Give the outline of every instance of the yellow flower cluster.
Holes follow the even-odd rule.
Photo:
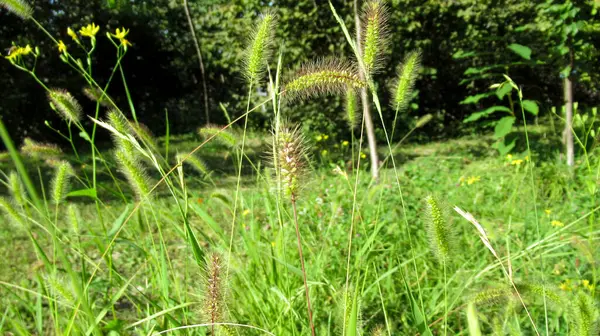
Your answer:
[[[525,162],[528,162],[529,160],[529,156],[525,156],[524,159],[513,159],[513,155],[509,154],[506,155],[507,165],[519,166]]]
[[[555,227],[564,227],[564,223],[563,223],[560,221],[556,220],[552,220],[551,223],[552,226]]]
[[[462,186],[466,184],[469,185],[475,184],[481,180],[481,177],[479,176],[471,176],[467,177],[461,176],[459,180],[460,185]]]
[[[329,138],[329,135],[324,134],[320,134],[315,137],[315,140],[318,142],[326,140]]]
[[[15,46],[10,49],[8,55],[4,57],[10,61],[15,61],[21,57],[30,54],[33,50],[30,45],[25,46],[27,47],[21,47]]]
[[[114,34],[110,34],[113,36],[118,39],[123,46],[126,47],[131,45],[131,43],[125,38],[129,32],[129,30],[123,27],[121,28],[117,28]]]
[[[91,38],[95,38],[96,35],[99,31],[100,27],[96,25],[94,24],[96,23],[91,23],[86,26],[81,28],[79,31],[79,33],[83,36]]]
[[[578,286],[579,285],[585,289],[590,291],[594,291],[595,287],[595,285],[590,282],[591,281],[585,279],[578,282],[574,282],[569,279],[567,279],[559,285],[559,288],[564,291],[572,291],[572,290],[577,288]]]

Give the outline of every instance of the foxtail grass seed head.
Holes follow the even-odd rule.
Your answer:
[[[20,226],[24,226],[25,224],[25,220],[21,213],[8,198],[7,198],[0,196],[0,209],[2,209],[5,213],[11,222]]]
[[[151,131],[146,125],[141,123],[137,123],[129,121],[131,128],[134,132],[137,138],[140,140],[149,148],[154,152],[158,152],[158,147],[155,140],[154,136]]]
[[[600,331],[600,314],[595,300],[588,294],[582,291],[578,291],[575,295],[575,297],[572,303],[572,311],[569,315],[573,320],[572,326],[570,331],[570,335],[575,336],[584,336],[598,335]]]
[[[186,163],[199,173],[203,175],[208,175],[210,172],[204,161],[194,154],[189,155],[181,153],[182,154],[177,154],[176,158],[178,162],[184,162]]]
[[[357,89],[366,87],[367,83],[360,79],[358,70],[356,66],[350,63],[334,59],[324,59],[304,64],[291,78],[284,87],[284,93],[287,98],[293,100],[297,98],[304,99],[323,94],[344,94],[349,89]]]
[[[338,296],[336,302],[337,308],[336,317],[340,332],[341,335],[362,335],[362,331],[363,325],[361,303],[359,298],[355,298],[355,287],[349,286]]]
[[[30,19],[32,15],[33,11],[30,5],[26,1],[22,0],[0,0],[0,7],[4,7],[10,12],[20,17],[25,20]]]
[[[82,91],[85,96],[92,101],[98,103],[103,106],[105,107],[109,107],[110,105],[108,98],[106,93],[104,93],[99,89],[95,87],[90,86],[82,88]]]
[[[271,47],[274,36],[276,21],[275,13],[267,12],[262,15],[262,18],[254,30],[249,41],[249,45],[247,50],[247,54],[245,60],[245,67],[244,71],[247,79],[250,84],[254,84],[260,80],[265,71],[271,51]]]
[[[379,325],[380,326],[375,327],[371,333],[371,336],[383,336],[385,335],[385,331],[383,326]]]
[[[480,291],[474,295],[468,300],[469,302],[479,306],[491,306],[505,302],[510,301],[513,297],[512,290],[507,287],[501,287],[499,288],[491,288]]]
[[[16,204],[22,207],[26,207],[26,193],[22,182],[19,176],[15,171],[11,171],[9,175],[9,184],[10,192]]]
[[[432,249],[438,260],[442,263],[448,263],[450,260],[452,247],[454,239],[451,228],[447,219],[447,212],[439,200],[432,196],[425,197],[425,222],[427,231],[431,244]]]
[[[29,157],[40,159],[44,159],[57,158],[61,156],[62,152],[58,146],[51,144],[42,144],[35,141],[29,138],[25,138],[22,145],[20,149],[23,154]]]
[[[80,222],[80,214],[79,209],[75,204],[71,203],[69,203],[68,210],[68,219],[71,229],[72,233],[77,234],[75,235],[79,234]]]
[[[223,322],[225,301],[224,275],[222,272],[222,257],[216,253],[208,255],[206,262],[206,268],[204,292],[203,313],[207,322],[214,323]]]
[[[203,127],[198,130],[199,135],[206,139],[212,138],[219,143],[226,146],[230,148],[236,147],[238,140],[237,136],[233,132],[228,129],[222,129],[224,128],[219,126],[213,125],[208,125]]]
[[[367,3],[366,9],[364,11],[362,16],[363,20],[362,27],[362,55],[366,73],[370,76],[374,74],[377,70],[381,68],[383,53],[386,48],[387,43],[388,29],[387,21],[388,15],[386,5],[380,0],[375,0]]]
[[[75,123],[79,122],[81,118],[82,113],[82,109],[80,105],[74,97],[70,93],[65,90],[59,89],[53,89],[48,92],[48,97],[54,109],[66,120]]]
[[[127,135],[133,133],[133,131],[129,122],[121,112],[116,110],[112,110],[107,113],[108,123],[117,131],[122,134]],[[134,146],[132,143],[111,133],[113,137],[113,140],[118,149],[122,151],[126,154],[132,158],[137,157]]]
[[[302,184],[302,180],[305,174],[306,166],[306,158],[307,151],[304,138],[301,133],[298,127],[292,127],[282,126],[277,134],[277,138],[274,142],[276,147],[274,161],[274,166],[279,169],[283,190],[285,194],[294,198],[297,196]]]
[[[69,182],[70,178],[73,174],[73,168],[69,163],[65,161],[61,161],[55,169],[55,173],[51,183],[51,192],[52,200],[54,204],[59,204],[66,196],[69,190]]]
[[[136,196],[137,200],[141,200],[147,195],[148,195],[151,189],[149,183],[145,170],[141,165],[136,158],[130,155],[121,148],[115,151],[115,156],[121,171],[125,176],[129,184]]]
[[[347,122],[350,129],[354,129],[359,125],[360,121],[360,114],[358,111],[358,96],[356,90],[352,87],[347,87],[346,92],[345,111],[346,113],[345,118]]]
[[[419,52],[413,51],[405,57],[404,62],[398,67],[397,74],[397,78],[392,88],[393,106],[394,109],[399,112],[404,112],[408,107],[413,94],[414,87],[421,65],[421,56]]]
[[[423,127],[433,119],[433,116],[430,114],[426,114],[417,120],[415,127],[416,128],[421,128]]]

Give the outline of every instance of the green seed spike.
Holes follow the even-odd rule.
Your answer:
[[[349,85],[346,90],[346,94],[345,109],[346,114],[345,117],[349,128],[352,129],[356,128],[358,126],[360,119],[360,115],[358,111],[358,96],[356,90]]]
[[[12,202],[6,198],[0,196],[0,209],[3,209],[6,214],[13,223],[24,227],[25,223],[25,220],[21,214],[16,208]]]
[[[129,155],[121,149],[115,151],[115,155],[121,171],[125,176],[131,187],[136,195],[137,199],[140,200],[150,193],[150,186],[144,169],[135,158]]]
[[[51,183],[51,192],[52,200],[54,204],[59,204],[66,196],[69,190],[69,180],[73,173],[73,169],[71,165],[65,161],[60,161],[55,169],[55,173]]]
[[[82,109],[80,105],[74,97],[70,93],[65,90],[59,89],[52,89],[48,94],[48,98],[54,108],[65,120],[76,123],[80,121],[82,113]]]
[[[11,171],[9,175],[9,186],[10,192],[16,204],[22,207],[26,207],[26,199],[27,199],[25,190],[21,180],[17,173],[15,171]]]
[[[247,55],[245,61],[245,70],[244,70],[246,78],[251,85],[254,84],[260,80],[266,69],[267,60],[270,55],[272,42],[275,29],[276,17],[272,12],[266,12],[252,34],[250,40],[249,46],[247,50]]]
[[[433,251],[436,256],[441,263],[448,263],[450,259],[450,252],[452,248],[453,237],[451,229],[446,218],[446,212],[437,199],[432,196],[428,196],[425,200],[425,220],[429,237]]]
[[[238,142],[236,135],[229,130],[224,130],[223,127],[214,125],[208,125],[198,130],[199,135],[200,135],[206,139],[213,137],[214,140],[230,148],[234,148]]]
[[[110,110],[107,114],[108,121],[111,126],[120,133],[124,135],[130,135],[133,131],[129,122],[121,112],[116,110]],[[117,136],[111,133],[113,137],[113,140],[118,149],[122,151],[131,157],[137,157],[135,149],[132,143]]]
[[[363,21],[362,25],[363,29],[362,36],[363,61],[367,75],[372,76],[377,70],[381,68],[383,53],[386,47],[387,43],[388,28],[387,25],[387,8],[383,2],[384,1],[376,0],[368,3],[364,12],[363,13]]]
[[[0,0],[0,7],[4,7],[10,12],[20,17],[25,20],[30,19],[32,15],[33,11],[31,7],[30,7],[28,3],[22,0]]]
[[[177,154],[176,158],[178,162],[184,162],[188,164],[195,170],[199,173],[203,175],[208,175],[210,172],[204,161],[197,156],[193,154],[188,156],[187,154]]]
[[[419,52],[412,52],[406,56],[403,63],[398,68],[398,75],[392,91],[393,103],[393,107],[397,113],[402,112],[406,110],[412,97],[415,82],[420,69],[421,57]]]
[[[479,292],[470,298],[469,302],[477,305],[481,305],[485,306],[489,305],[493,305],[505,302],[511,300],[513,295],[511,289],[507,287],[496,288],[486,289]]]
[[[341,61],[334,59],[323,59],[302,65],[300,69],[285,86],[284,91],[285,95],[288,99],[293,100],[297,98],[304,99],[323,94],[345,94],[348,89],[357,89],[366,87],[367,83],[359,78],[357,67],[350,63]]]
[[[22,153],[29,157],[40,159],[54,159],[62,155],[62,152],[58,146],[51,144],[42,144],[35,141],[29,138],[25,138],[23,144],[20,149]]]
[[[274,141],[276,148],[275,152],[276,157],[273,166],[280,170],[280,174],[283,190],[287,196],[296,197],[301,187],[301,183],[305,173],[306,167],[306,147],[304,138],[297,127],[281,126],[278,134],[278,138]]]

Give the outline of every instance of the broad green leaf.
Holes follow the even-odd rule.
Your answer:
[[[527,60],[530,60],[532,51],[529,47],[514,43],[508,46],[508,48],[521,57]]]
[[[492,147],[498,150],[499,154],[503,156],[510,152],[515,146],[517,137],[515,137],[511,140],[507,140],[505,137],[504,141],[499,141],[493,144]]]
[[[484,110],[476,112],[472,114],[463,121],[463,123],[466,123],[478,120],[491,114],[497,112],[501,112],[512,113],[512,111],[508,108],[504,106],[493,106]]]
[[[532,100],[523,100],[522,103],[524,110],[534,115],[538,115],[539,111],[539,108],[536,102]]]
[[[508,83],[503,83],[497,88],[495,93],[498,98],[498,99],[502,100],[506,94],[510,93],[512,90],[512,86]]]
[[[92,188],[88,188],[90,189],[85,189],[75,190],[70,192],[65,196],[70,197],[88,197],[93,199],[97,199],[97,196],[96,189]]]
[[[510,133],[511,130],[515,120],[515,117],[511,116],[506,116],[508,117],[504,117],[498,121],[495,127],[494,132],[494,138],[497,139],[501,138],[505,136]]]
[[[119,217],[114,221],[112,226],[110,230],[107,235],[110,237],[113,237],[123,225],[126,219],[130,213],[130,205],[128,204]]]
[[[480,100],[488,97],[494,94],[493,92],[486,92],[488,93],[483,93],[470,96],[466,97],[463,101],[460,102],[460,104],[475,104],[479,102]]]

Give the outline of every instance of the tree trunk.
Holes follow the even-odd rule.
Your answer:
[[[564,80],[566,112],[565,138],[566,151],[567,161],[567,166],[574,166],[574,141],[572,128],[573,112],[573,86],[571,73],[573,69],[574,62],[573,61],[573,52],[570,48],[570,71],[568,75]]]
[[[361,99],[363,110],[363,117],[365,121],[365,125],[369,150],[370,154],[371,168],[372,179],[378,180],[379,176],[379,163],[376,140],[374,132],[374,126],[370,111],[370,105],[368,93],[366,87],[361,90]],[[358,6],[358,0],[354,0],[354,9],[356,32],[356,40],[359,57],[362,55],[361,40],[361,24]],[[360,72],[360,78],[364,80],[365,75],[361,69]]]
[[[205,77],[205,72],[202,55],[199,43],[196,34],[192,19],[191,17],[187,0],[183,0],[183,4],[190,30],[197,54],[199,61],[199,65],[201,73],[201,78],[203,93],[204,104],[206,123],[210,123],[209,109],[207,89]]]

